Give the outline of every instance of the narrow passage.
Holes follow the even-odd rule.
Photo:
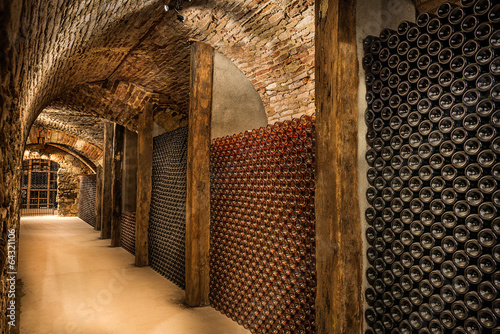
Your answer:
[[[120,247],[114,248],[109,247],[109,240],[100,240],[98,232],[78,218],[53,218],[36,217],[21,219],[19,262],[20,311],[18,315],[21,334],[37,334],[41,333],[62,334],[105,334],[109,333],[160,334],[249,334],[247,330],[210,307],[190,309],[183,304],[184,291],[148,267],[135,267],[132,255]]]

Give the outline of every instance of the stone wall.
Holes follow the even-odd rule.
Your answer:
[[[60,168],[57,175],[58,181],[57,193],[58,211],[58,216],[65,217],[74,217],[78,215],[79,181],[78,174],[73,173],[72,169]]]
[[[17,51],[15,45],[19,35],[19,19],[21,11],[20,1],[0,0],[0,82],[0,229],[1,233],[0,242],[0,333],[6,333],[8,329],[6,313],[7,302],[13,299],[7,299],[8,286],[6,272],[17,271],[17,253],[14,259],[13,270],[7,266],[7,243],[7,231],[14,229],[17,235],[19,231],[19,205],[22,147],[20,134],[22,130],[21,121],[21,112],[18,106],[19,101],[20,81],[17,74],[20,67],[20,63],[17,58]],[[16,238],[16,249],[18,246],[18,238]]]

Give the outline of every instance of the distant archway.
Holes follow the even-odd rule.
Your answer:
[[[38,159],[29,159],[23,160],[21,186],[21,216],[31,216],[54,215],[57,208],[57,174],[59,167],[58,163],[45,157]]]

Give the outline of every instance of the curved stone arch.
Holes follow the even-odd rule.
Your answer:
[[[81,157],[79,159],[87,165],[89,161],[94,165],[102,165],[103,150],[99,147],[86,141],[83,139],[59,130],[49,128],[44,129],[34,125],[31,129],[30,134],[26,141],[26,146],[31,145],[38,145],[42,144],[48,145],[50,144],[56,147],[62,147],[70,149],[74,153]],[[43,143],[39,139],[43,139]]]
[[[60,144],[50,143],[46,145],[48,145],[56,148],[71,155],[76,158],[90,169],[93,174],[97,174],[97,166],[89,159],[83,156],[79,153],[77,152],[73,149]]]
[[[70,148],[60,144],[47,144],[43,145],[37,144],[29,144],[25,146],[25,152],[38,152],[40,158],[45,154],[49,160],[56,162],[60,165],[62,164],[61,159],[54,159],[52,153],[55,152],[62,154],[62,155],[67,154],[72,156],[80,162],[87,167],[91,174],[97,174],[97,168],[95,164],[91,161],[78,153],[74,150]],[[33,156],[29,157],[24,156],[26,158],[33,159]]]
[[[162,10],[162,1],[152,0],[137,3],[124,1],[101,3],[97,1],[89,4],[73,1],[64,2],[59,9],[52,6],[40,6],[42,10],[33,12],[33,16],[22,22],[28,24],[36,19],[39,27],[49,27],[33,34],[25,43],[25,50],[35,50],[31,55],[23,54],[18,59],[25,59],[21,77],[25,83],[20,95],[20,109],[25,110],[23,131],[24,135],[42,109],[63,92],[84,83],[109,80],[130,82],[161,93],[186,112],[189,92],[188,78],[189,66],[189,39],[197,39],[212,45],[232,60],[253,83],[265,104],[269,120],[273,121],[293,114],[310,113],[314,112],[314,0],[299,0],[292,3],[285,2],[273,3],[244,0],[214,2],[200,1],[181,12],[186,18],[186,23],[179,23]],[[56,12],[66,13],[75,12],[71,20],[61,21],[56,18]],[[36,47],[39,40],[45,40],[43,47]],[[49,24],[48,19],[56,22]],[[70,30],[66,24],[72,25]]]
[[[50,104],[51,108],[69,109],[77,111],[84,114],[106,119],[124,126],[133,131],[137,131],[137,122],[139,113],[145,108],[147,103],[154,103],[154,117],[156,122],[168,131],[187,125],[187,116],[180,111],[173,101],[166,96],[130,82],[118,81],[105,81],[101,83],[89,83],[76,86],[75,88],[62,94]]]
[[[23,64],[28,70],[22,73],[25,84],[20,95],[20,108],[24,111],[22,115],[23,125],[22,132],[26,138],[28,131],[40,112],[56,97],[65,91],[85,82],[101,81],[109,77],[134,46],[137,40],[159,22],[160,14],[152,15],[152,7],[157,7],[158,0],[148,0],[137,2],[122,0],[112,2],[98,1],[88,3],[74,0],[60,3],[58,8],[52,2],[48,5],[33,4],[33,8],[37,7],[41,10],[33,10],[28,18],[23,20],[20,13],[10,13],[15,17],[19,17],[22,25],[20,29],[28,30],[31,23],[37,22],[36,26],[44,28],[31,34],[27,40],[22,34],[17,35],[18,41],[13,44],[23,44],[23,49],[35,51],[25,56]],[[73,14],[70,20],[64,20],[57,13]],[[43,46],[38,42],[44,40]]]

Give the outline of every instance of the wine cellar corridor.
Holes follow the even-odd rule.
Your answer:
[[[500,93],[500,4],[498,0],[222,0],[94,0],[80,1],[0,0],[0,284],[0,334],[101,334],[106,333],[187,334],[500,334]]]
[[[122,248],[109,249],[106,240],[98,239],[98,233],[77,218],[65,217],[46,217],[40,218],[26,217],[21,224],[22,229],[20,260],[23,264],[19,274],[22,279],[22,290],[23,296],[20,311],[20,330],[24,333],[141,333],[165,333],[248,334],[247,330],[222,315],[210,307],[191,309],[185,307],[182,302],[183,294],[182,290],[147,267],[140,268],[133,265],[133,256]],[[108,322],[113,317],[120,317],[120,322]],[[94,260],[96,256],[102,257],[98,264]],[[111,250],[102,254],[102,248]]]

